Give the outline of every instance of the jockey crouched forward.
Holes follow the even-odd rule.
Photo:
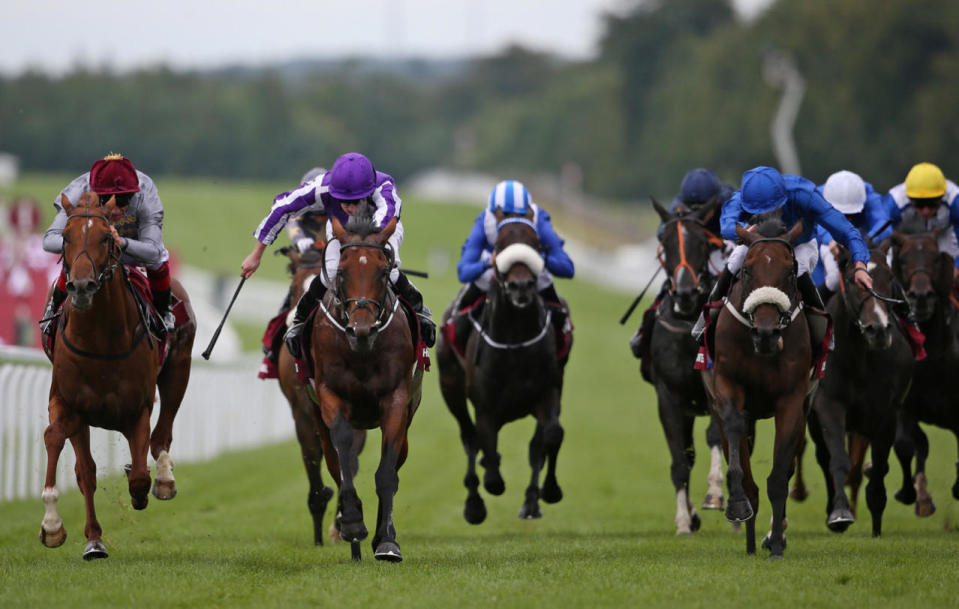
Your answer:
[[[376,171],[369,159],[358,153],[348,153],[339,157],[329,171],[289,192],[277,196],[270,211],[254,232],[257,244],[241,265],[242,277],[250,277],[258,267],[266,246],[272,243],[290,218],[301,213],[325,211],[329,217],[336,217],[344,226],[365,201],[373,208],[373,218],[381,228],[397,217],[396,229],[387,241],[394,251],[395,265],[389,277],[397,294],[411,305],[419,320],[422,340],[428,346],[435,344],[435,327],[430,309],[423,303],[422,295],[399,269],[400,259],[399,251],[403,238],[403,224],[399,221],[402,201],[396,192],[393,178],[387,174]],[[329,287],[321,278],[312,282],[297,304],[294,320],[285,337],[287,345],[294,357],[301,357],[300,338],[305,321]],[[340,247],[332,234],[332,227],[327,223],[326,265],[329,282],[335,279],[339,262]]]
[[[527,217],[528,212],[532,212],[532,221],[542,247],[545,267],[537,277],[537,289],[547,305],[553,309],[552,319],[555,328],[568,343],[570,339],[572,328],[567,307],[558,295],[553,284],[553,275],[564,278],[572,278],[574,274],[574,264],[563,248],[564,241],[558,236],[553,228],[549,214],[533,202],[528,191],[522,183],[513,180],[499,182],[490,194],[488,207],[478,215],[471,231],[462,248],[461,258],[457,265],[458,278],[465,286],[461,289],[449,321],[453,335],[451,342],[462,351],[471,326],[469,311],[487,292],[495,272],[495,245],[497,237],[497,220],[495,214],[498,209],[507,217]],[[557,351],[564,351],[562,344]]]
[[[93,191],[99,196],[100,206],[115,196],[116,206],[122,213],[118,219],[114,217],[111,231],[121,252],[120,263],[126,265],[145,266],[152,295],[153,304],[167,331],[173,330],[175,322],[172,310],[169,269],[169,255],[162,240],[163,207],[153,180],[146,174],[136,169],[130,160],[118,154],[111,154],[94,163],[90,171],[74,179],[55,199],[54,204],[58,212],[43,238],[43,247],[47,252],[63,254],[63,232],[68,216],[61,206],[64,194],[74,205],[84,192]],[[61,267],[61,273],[52,291],[50,300],[40,322],[43,333],[49,335],[53,333],[53,321],[68,292],[65,270]]]
[[[675,213],[682,208],[695,212],[717,200],[721,204],[731,197],[735,189],[727,184],[722,183],[713,171],[703,168],[696,168],[687,172],[682,181],[679,193],[670,204],[669,211]],[[668,277],[662,284],[659,292],[651,305],[644,313],[640,327],[631,339],[629,344],[634,356],[641,360],[641,373],[644,379],[650,380],[651,360],[649,352],[652,330],[656,318],[655,314],[670,288],[671,281]],[[715,278],[725,266],[727,256],[732,247],[732,242],[726,241],[723,247],[714,247],[710,253],[709,264],[709,272]],[[720,212],[717,207],[705,223],[704,228],[715,236],[720,234]],[[661,236],[664,227],[661,223],[657,236]]]
[[[788,230],[800,219],[803,223],[803,232],[793,245],[797,266],[797,287],[803,301],[814,357],[821,356],[820,349],[828,328],[828,317],[824,312],[824,305],[810,275],[818,260],[818,244],[814,237],[816,225],[822,225],[834,239],[849,250],[855,263],[855,281],[862,289],[872,289],[872,280],[865,266],[869,259],[869,252],[859,232],[842,213],[831,206],[817,191],[814,183],[799,176],[780,173],[773,168],[761,166],[744,172],[740,189],[723,206],[721,217],[722,236],[727,239],[738,239],[735,226],[742,225],[752,231],[757,227],[749,222],[752,216],[781,209],[782,220]],[[748,245],[740,244],[732,252],[708,300],[716,301],[726,296],[735,275],[740,271],[748,249]],[[703,314],[691,332],[698,340],[707,326]],[[715,324],[720,307],[709,309],[711,326]]]

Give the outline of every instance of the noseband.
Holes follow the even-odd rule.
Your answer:
[[[386,272],[384,276],[384,297],[380,300],[366,297],[356,298],[346,298],[343,292],[342,283],[338,282],[331,291],[334,300],[340,310],[339,321],[335,318],[321,301],[320,306],[329,320],[339,329],[345,332],[345,328],[354,313],[362,309],[368,310],[375,317],[372,332],[375,333],[386,328],[391,322],[400,300],[394,296],[392,307],[388,303],[390,293],[388,286],[390,272],[394,266],[395,256],[391,246],[361,242],[350,243],[341,243],[341,252],[349,247],[364,248],[370,248],[382,251],[387,259]],[[328,283],[330,283],[326,268],[324,251],[324,258],[321,270]]]
[[[774,286],[761,286],[750,292],[743,301],[744,314],[739,312],[729,300],[725,298],[725,306],[737,320],[751,330],[756,329],[754,315],[755,309],[761,304],[771,303],[780,310],[779,320],[774,330],[781,331],[790,325],[798,316],[803,308],[802,298],[796,298],[797,304],[791,307],[789,296]],[[795,274],[798,265],[793,245],[784,239],[777,237],[762,237],[749,244],[748,249],[760,243],[767,242],[773,242],[782,244],[787,248],[793,261],[793,269]],[[773,290],[786,298],[786,303],[775,302],[758,291],[766,288]],[[739,273],[740,284],[745,284],[743,276],[746,270],[745,261]],[[756,294],[762,302],[755,303],[753,307],[749,300]]]
[[[694,280],[694,288],[700,292],[704,291],[703,281],[705,275],[708,271],[708,256],[706,260],[707,268],[698,274],[687,259],[685,248],[685,241],[683,235],[683,221],[697,225],[702,229],[709,243],[722,247],[723,241],[706,229],[702,221],[697,218],[679,218],[671,219],[665,226],[675,223],[677,232],[680,261],[672,270],[669,275],[670,285],[670,293],[674,293],[676,288],[676,276],[681,268],[686,268]],[[660,241],[657,257],[663,269],[668,271],[664,254],[662,241]]]
[[[854,314],[855,324],[861,333],[865,334],[865,326],[861,319],[861,313],[866,303],[872,298],[888,304],[897,305],[905,305],[907,301],[890,297],[886,297],[881,295],[871,288],[865,290],[866,294],[859,303],[858,307],[854,309],[849,300],[847,293],[845,275],[840,272],[839,279],[839,286],[843,301],[846,306],[847,310]]]
[[[83,249],[74,257],[72,262],[68,264],[64,262],[68,276],[70,275],[71,269],[79,258],[84,255],[89,259],[94,271],[96,288],[98,291],[104,283],[112,278],[119,262],[119,255],[114,240],[110,238],[108,244],[108,255],[110,263],[98,272],[97,265],[95,261],[88,250],[88,244],[89,232],[85,230],[84,235]],[[108,225],[112,225],[109,219],[101,214],[84,213],[71,215],[68,219],[67,222],[75,218],[96,218],[105,221]]]

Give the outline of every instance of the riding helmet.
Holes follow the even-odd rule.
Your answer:
[[[373,193],[376,188],[377,177],[376,172],[370,160],[362,154],[356,153],[347,153],[337,159],[330,170],[329,193],[332,197],[342,200],[354,200],[363,199]]]
[[[741,188],[742,206],[745,211],[754,214],[762,214],[776,209],[782,206],[787,200],[786,186],[781,174],[776,169],[766,166],[761,166],[748,170],[743,175]]]
[[[524,214],[530,209],[531,201],[531,197],[528,191],[521,182],[514,180],[505,180],[496,185],[489,197],[489,207],[490,211],[495,211],[499,209],[506,213]]]

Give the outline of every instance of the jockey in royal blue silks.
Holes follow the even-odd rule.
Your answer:
[[[680,191],[670,204],[668,212],[675,213],[682,208],[695,212],[716,200],[721,204],[733,195],[734,188],[721,182],[714,172],[705,168],[696,168],[687,172],[681,183]],[[672,281],[667,278],[662,284],[659,292],[649,308],[644,313],[640,327],[631,339],[629,344],[634,356],[641,360],[641,372],[644,378],[649,379],[650,362],[649,349],[653,324],[655,323],[655,313],[668,291]],[[715,247],[710,251],[709,271],[715,278],[725,266],[725,260],[733,246],[728,241],[724,247]],[[704,224],[707,231],[717,236],[721,233],[719,208],[715,209]],[[660,224],[656,236],[661,237],[664,225]]]
[[[257,269],[266,246],[272,243],[290,218],[306,212],[325,210],[330,217],[336,217],[344,226],[364,202],[373,207],[373,219],[380,228],[385,227],[393,218],[397,219],[396,227],[388,242],[394,253],[395,265],[390,274],[390,279],[397,294],[411,305],[419,320],[422,340],[428,347],[435,343],[435,328],[429,308],[425,305],[421,294],[400,269],[400,249],[404,233],[402,224],[399,220],[402,202],[396,191],[393,178],[388,174],[376,171],[370,160],[360,153],[348,153],[339,157],[329,171],[287,193],[282,193],[276,197],[270,211],[254,232],[257,244],[241,265],[241,275],[248,278]],[[327,243],[325,254],[327,273],[314,280],[298,302],[293,322],[285,337],[291,353],[296,357],[300,356],[300,337],[305,321],[329,287],[324,281],[333,281],[337,272],[340,254],[340,245],[333,237],[330,222],[326,225]]]
[[[464,337],[469,327],[468,315],[461,313],[465,309],[472,309],[485,294],[494,275],[494,252],[498,229],[496,214],[499,210],[508,218],[528,217],[532,213],[531,222],[536,231],[543,250],[544,266],[537,279],[537,287],[545,302],[554,308],[553,322],[566,335],[571,328],[568,311],[553,286],[553,277],[572,278],[574,274],[574,264],[563,248],[564,241],[554,231],[549,214],[533,202],[528,191],[521,182],[513,180],[506,180],[499,183],[491,192],[487,208],[478,215],[472,229],[463,246],[460,260],[457,265],[458,279],[466,285],[460,292],[450,320],[457,336]]]
[[[755,231],[752,216],[782,209],[782,221],[788,229],[798,221],[803,221],[803,232],[793,244],[797,267],[797,285],[803,300],[814,351],[822,344],[828,328],[828,318],[822,314],[824,306],[809,273],[818,261],[818,244],[814,237],[816,225],[824,226],[831,236],[850,251],[856,267],[855,280],[863,289],[872,289],[872,281],[865,266],[869,259],[869,252],[861,235],[843,214],[828,203],[817,191],[814,183],[799,176],[781,173],[770,167],[760,166],[744,172],[741,187],[723,206],[721,217],[722,236],[727,239],[737,239],[736,226],[742,226]],[[709,301],[719,300],[727,294],[733,278],[741,268],[748,249],[745,244],[739,244],[733,251],[710,296]],[[701,316],[692,332],[698,339],[705,328],[705,316]],[[710,308],[711,322],[715,322],[719,308]]]

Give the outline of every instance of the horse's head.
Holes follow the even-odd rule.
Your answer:
[[[800,300],[797,283],[797,266],[792,245],[803,232],[802,222],[797,222],[788,232],[780,219],[762,221],[756,232],[748,231],[740,226],[736,228],[737,235],[749,247],[740,272],[741,292],[743,298],[742,310],[750,324],[750,331],[755,352],[761,355],[774,355],[783,349],[782,331],[793,321]]]
[[[953,258],[947,253],[939,251],[938,240],[941,234],[951,228],[947,227],[938,231],[909,234],[897,231],[893,233],[892,240],[894,246],[893,265],[893,272],[904,287],[909,305],[919,322],[924,322],[931,318],[940,299],[944,302],[948,297],[953,284]]]
[[[880,350],[889,348],[892,343],[891,316],[887,304],[897,302],[891,297],[894,280],[892,272],[886,261],[886,256],[890,243],[887,241],[879,246],[870,249],[870,260],[867,265],[867,270],[873,281],[872,291],[863,290],[855,281],[855,263],[847,250],[841,246],[837,260],[840,271],[839,287],[843,305],[852,321],[861,333],[869,349]]]
[[[340,258],[336,278],[333,285],[333,293],[341,308],[345,333],[352,349],[358,352],[367,352],[371,350],[380,329],[390,312],[387,305],[389,277],[394,265],[395,255],[387,241],[396,228],[397,219],[393,218],[382,230],[378,230],[370,214],[362,211],[351,218],[345,228],[335,217],[331,219],[334,234],[340,244]]]
[[[118,211],[113,197],[104,205],[100,207],[98,196],[92,191],[83,194],[75,205],[65,195],[61,194],[61,205],[68,217],[62,232],[63,242],[63,258],[67,280],[66,287],[74,309],[85,310],[91,308],[94,295],[106,281],[112,277],[118,263],[119,253],[111,232],[112,223],[111,218]]]
[[[496,211],[497,229],[497,238],[495,246],[495,280],[504,289],[508,299],[514,307],[522,309],[527,308],[535,302],[537,294],[537,279],[544,266],[540,243],[533,221],[533,212],[530,208],[524,216],[508,216],[501,211]]]
[[[660,244],[659,255],[660,263],[668,274],[670,295],[672,299],[674,312],[682,316],[691,316],[699,312],[703,300],[711,288],[706,283],[709,277],[708,270],[710,243],[717,238],[707,231],[704,226],[714,212],[717,201],[713,201],[695,210],[680,208],[674,214],[668,211],[653,198],[652,203],[663,222],[663,230],[659,240]]]

